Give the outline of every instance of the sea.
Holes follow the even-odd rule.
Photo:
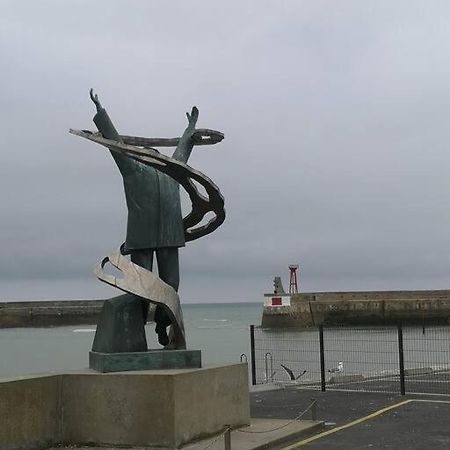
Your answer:
[[[262,329],[257,327],[261,322],[263,307],[262,303],[251,303],[183,304],[183,311],[188,349],[201,349],[203,366],[232,363],[250,359],[250,324],[255,325],[255,350],[256,377],[258,383],[289,381],[289,377],[283,366],[289,367],[296,377],[304,373],[301,377],[302,382],[315,382],[320,378],[319,349],[319,335],[317,329],[300,330],[286,329]],[[76,325],[71,326],[44,328],[20,328],[0,329],[0,377],[78,370],[88,368],[88,358],[95,332],[95,325]],[[366,376],[388,376],[399,372],[399,339],[397,326],[385,327],[324,327],[324,361],[327,378],[332,378],[334,369],[343,364],[343,374],[360,374]],[[450,326],[404,326],[403,331],[404,365],[406,369],[422,372],[448,373],[450,377]],[[148,348],[161,348],[157,342],[153,322],[146,325]],[[450,378],[438,381],[449,391]]]
[[[95,325],[75,325],[71,326],[44,328],[20,328],[0,329],[0,377],[85,369],[88,365],[88,356],[95,333]],[[183,311],[188,349],[201,349],[203,365],[212,365],[239,362],[243,353],[249,358],[249,324],[259,325],[261,321],[263,307],[262,303],[255,303],[183,304]],[[156,340],[153,322],[146,325],[146,331],[149,348],[160,348]]]

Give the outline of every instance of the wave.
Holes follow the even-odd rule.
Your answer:
[[[73,332],[94,332],[97,330],[95,329],[74,329]]]
[[[204,320],[202,321],[211,322],[228,322],[228,319],[209,319],[205,318],[201,320]]]

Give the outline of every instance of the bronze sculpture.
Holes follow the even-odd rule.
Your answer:
[[[161,138],[145,138],[120,135],[96,95],[91,90],[90,95],[98,110],[93,120],[100,133],[70,130],[75,134],[106,146],[110,151],[123,177],[128,214],[126,239],[119,252],[114,253],[103,260],[95,272],[100,279],[125,291],[125,295],[108,300],[97,328],[93,350],[110,352],[123,351],[146,351],[145,333],[142,337],[149,301],[157,304],[155,313],[156,331],[159,343],[167,348],[185,348],[184,329],[177,291],[179,284],[178,248],[184,246],[186,241],[192,240],[210,233],[222,223],[225,217],[223,198],[218,189],[210,179],[186,164],[194,145],[214,144],[223,140],[223,134],[214,130],[196,129],[199,112],[194,106],[191,113],[187,113],[188,125],[180,138],[167,139]],[[192,211],[183,220],[181,212],[179,189],[180,184],[186,189],[192,202]],[[121,280],[103,273],[103,266],[108,262],[123,271],[125,278]],[[152,146],[175,146],[172,159],[160,153]],[[215,215],[206,225],[199,225],[206,213],[212,211]],[[155,256],[158,263],[158,277],[151,273]],[[207,198],[198,192],[195,182],[201,184],[207,193]],[[127,261],[124,255],[130,255],[131,262]],[[130,314],[134,319],[129,323],[124,321],[129,320]],[[166,328],[171,325],[169,336]],[[130,327],[135,329],[123,334]],[[143,319],[136,319],[140,313]]]

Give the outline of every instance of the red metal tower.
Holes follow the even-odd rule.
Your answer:
[[[289,292],[290,294],[294,294],[298,293],[298,292],[297,271],[299,266],[297,265],[289,265],[290,275]]]

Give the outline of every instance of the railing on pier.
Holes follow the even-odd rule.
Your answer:
[[[421,393],[431,394],[436,393],[450,395],[450,326],[413,327],[415,326],[399,326],[375,327],[334,327],[320,326],[316,328],[303,330],[287,329],[266,329],[250,326],[250,363],[252,384],[272,383],[306,389],[327,390],[352,390],[376,392]]]

